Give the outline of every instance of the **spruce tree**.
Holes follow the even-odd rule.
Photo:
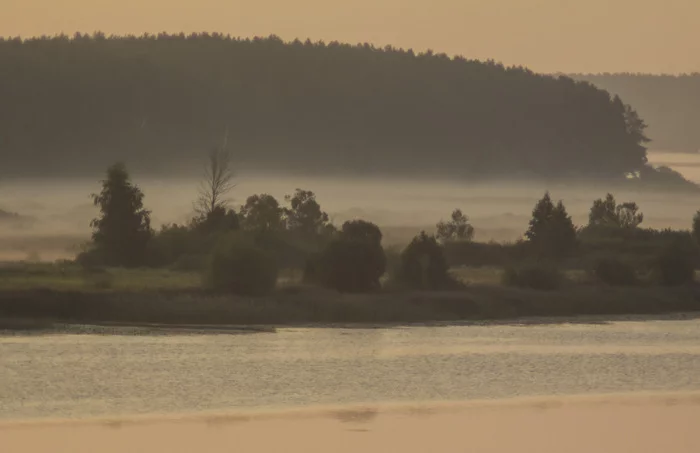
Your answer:
[[[100,208],[101,215],[90,223],[93,230],[92,237],[95,249],[105,265],[133,267],[145,264],[147,246],[152,234],[150,226],[150,212],[144,209],[143,204],[144,195],[138,187],[132,184],[124,164],[118,162],[107,169],[107,177],[102,183],[101,193],[92,195],[94,205]]]
[[[548,192],[546,192],[543,198],[536,203],[528,229],[525,235],[540,256],[552,258],[560,258],[569,254],[576,247],[576,229],[562,201],[554,205]]]

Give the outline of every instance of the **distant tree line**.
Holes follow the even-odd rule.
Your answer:
[[[700,122],[700,73],[676,75],[623,74],[574,74],[570,76],[574,79],[589,82],[620,97],[634,106],[640,114],[649,124],[648,135],[653,141],[653,149],[686,152],[696,152],[700,150],[700,130],[697,126]]]
[[[0,40],[0,152],[4,160],[1,171],[16,174],[72,174],[92,172],[118,159],[141,171],[187,171],[226,129],[240,165],[253,169],[344,174],[361,173],[408,173],[460,177],[623,178],[626,174],[646,171],[645,124],[633,108],[590,83],[561,76],[540,75],[521,67],[506,67],[492,61],[482,62],[431,52],[415,53],[411,50],[297,40],[286,43],[276,37],[243,39],[208,33],[111,37],[99,34]]]

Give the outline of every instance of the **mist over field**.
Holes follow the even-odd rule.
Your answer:
[[[419,230],[433,231],[437,222],[448,217],[454,208],[460,208],[469,216],[476,230],[475,238],[480,241],[511,241],[521,238],[526,229],[535,202],[549,189],[554,199],[563,199],[576,224],[586,224],[592,201],[610,191],[621,201],[636,201],[645,215],[643,227],[689,229],[692,216],[698,209],[697,193],[642,192],[590,183],[494,182],[477,184],[444,179],[417,179],[381,177],[313,177],[269,175],[243,171],[237,174],[235,187],[230,198],[230,206],[237,208],[252,194],[269,193],[281,201],[298,187],[314,191],[321,205],[337,226],[350,219],[363,218],[382,226],[385,245],[406,245]],[[0,218],[0,260],[50,260],[73,257],[90,235],[89,223],[98,213],[89,196],[98,190],[103,175],[98,173],[93,176],[68,179],[31,178],[0,181],[0,208],[7,213]],[[191,177],[157,177],[135,174],[133,179],[145,193],[144,206],[152,211],[152,224],[157,230],[164,223],[185,223],[191,219],[199,181],[195,176],[199,169],[194,168]],[[650,153],[650,162],[670,165],[691,180],[700,182],[700,157],[684,154]]]

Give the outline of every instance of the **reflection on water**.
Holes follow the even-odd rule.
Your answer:
[[[333,417],[344,423],[368,423],[375,419],[378,414],[378,410],[371,408],[365,408],[367,409],[348,410],[344,410],[336,411],[332,413]]]
[[[700,390],[700,320],[513,326],[466,326],[369,329],[282,329],[277,334],[154,336],[104,336],[84,335],[0,336],[0,419],[106,416],[125,414],[178,413],[300,407],[315,405],[373,404],[399,402],[489,399],[544,395],[597,394],[615,392]],[[358,421],[376,416],[370,411],[336,413],[338,419]]]

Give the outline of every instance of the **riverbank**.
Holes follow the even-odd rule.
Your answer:
[[[682,312],[700,312],[700,285],[669,288],[663,287],[610,287],[595,285],[572,285],[556,291],[540,291],[492,285],[473,285],[458,291],[427,292],[388,290],[370,294],[343,294],[314,287],[294,286],[284,287],[265,297],[245,297],[215,294],[199,289],[179,290],[102,291],[32,289],[0,290],[0,328],[38,330],[51,327],[57,323],[103,326],[203,330],[217,327],[221,330],[234,330],[247,326],[324,325],[372,324],[377,325],[433,322],[492,321],[530,317],[548,318],[596,315],[649,315]]]

